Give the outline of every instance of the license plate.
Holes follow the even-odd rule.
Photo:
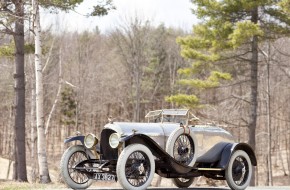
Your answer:
[[[96,173],[95,178],[95,180],[110,181],[114,180],[115,182],[115,175],[110,174],[106,173]]]

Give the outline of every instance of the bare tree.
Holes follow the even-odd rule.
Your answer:
[[[119,30],[118,28],[114,34],[114,43],[118,46],[119,53],[122,58],[122,62],[126,67],[131,85],[129,86],[130,92],[130,96],[134,102],[133,107],[133,121],[139,121],[140,119],[141,88],[142,80],[144,74],[144,67],[148,62],[146,55],[146,51],[148,51],[148,47],[147,42],[149,39],[149,35],[150,27],[149,22],[142,23],[142,21],[136,17],[128,24],[122,25]]]
[[[42,55],[41,42],[41,33],[39,9],[39,4],[38,0],[34,0],[32,1],[33,9],[33,28],[35,43],[35,76],[36,82],[35,80],[36,86],[35,94],[36,96],[36,113],[37,133],[37,137],[38,135],[37,142],[38,159],[39,169],[39,174],[40,182],[43,183],[50,183],[51,181],[49,174],[47,157],[46,144],[45,128],[44,124],[43,91],[43,80],[41,56]]]

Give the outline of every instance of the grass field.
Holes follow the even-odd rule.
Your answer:
[[[53,183],[49,184],[29,183],[25,183],[10,181],[2,181],[4,180],[0,181],[0,190],[50,190],[62,189],[66,188],[66,186],[62,184],[57,184]]]

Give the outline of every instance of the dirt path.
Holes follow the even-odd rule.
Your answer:
[[[0,157],[0,179],[12,179],[12,172],[13,174],[12,170],[13,171],[12,169],[13,163],[10,161],[6,159]],[[10,165],[10,169],[9,171],[9,167]]]

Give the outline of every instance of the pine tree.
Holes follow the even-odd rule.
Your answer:
[[[24,62],[24,12],[25,12],[24,8],[25,0],[16,0],[14,1],[0,1],[0,33],[3,34],[12,35],[14,39],[14,44],[8,48],[9,45],[5,47],[2,46],[0,56],[10,56],[12,52],[15,58],[15,71],[14,75],[15,87],[15,122],[14,126],[15,132],[15,161],[16,166],[14,175],[16,180],[21,181],[27,181],[26,159],[25,140],[25,85]]]
[[[259,52],[259,45],[266,40],[273,40],[287,35],[290,31],[289,0],[196,0],[191,0],[194,5],[193,12],[200,20],[201,22],[193,27],[193,35],[181,38],[176,41],[181,45],[182,50],[181,55],[185,58],[193,61],[192,66],[181,70],[179,73],[187,77],[180,83],[188,87],[193,87],[196,93],[190,94],[181,94],[168,97],[167,100],[188,106],[195,107],[199,106],[200,102],[197,95],[200,90],[215,87],[220,85],[220,79],[230,79],[230,74],[226,72],[224,73],[221,67],[221,63],[230,62],[237,58],[244,61],[250,65],[250,105],[248,126],[249,130],[249,143],[255,150],[255,145],[258,99],[258,74]]]

